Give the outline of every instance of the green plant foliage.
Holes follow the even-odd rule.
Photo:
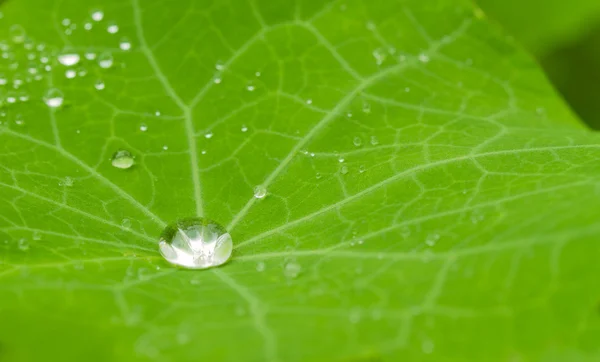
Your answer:
[[[4,2],[0,29],[3,100],[0,147],[0,361],[14,361],[596,361],[600,358],[599,279],[600,136],[585,129],[556,95],[535,63],[476,12],[469,1],[292,1],[266,0],[194,1],[118,0],[97,2],[24,0]],[[164,262],[157,249],[159,235],[168,222],[200,214],[224,225],[235,242],[232,260],[218,268],[195,271],[178,269]],[[126,149],[135,159],[118,159],[114,167],[113,153]],[[54,87],[65,96],[61,106],[56,94],[51,102],[46,94]],[[259,185],[267,191],[263,198],[253,197]]]

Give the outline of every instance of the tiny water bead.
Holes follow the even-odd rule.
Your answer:
[[[63,103],[64,99],[64,97],[63,93],[59,90],[55,88],[51,88],[45,93],[44,97],[44,101],[48,107],[52,108],[56,108],[60,107]]]
[[[255,187],[253,191],[254,191],[254,197],[258,199],[261,199],[265,197],[267,193],[267,191],[265,187],[261,185],[259,185]]]
[[[131,49],[131,43],[129,39],[127,38],[121,38],[119,45],[120,49],[124,51],[127,51]]]
[[[92,10],[91,14],[91,18],[95,21],[97,22],[101,21],[104,17],[104,15],[103,11],[99,10]]]
[[[213,221],[205,218],[196,217],[194,218],[188,218],[179,220],[172,224],[167,226],[161,235],[159,243],[159,249],[163,257],[172,264],[191,269],[204,269],[218,266],[224,264],[230,257],[232,252],[233,246],[231,237],[224,227]]]
[[[79,54],[67,52],[62,54],[58,56],[58,60],[62,65],[67,66],[72,66],[77,64],[80,60],[80,56]]]
[[[105,84],[102,80],[98,80],[94,85],[94,88],[97,90],[103,90],[105,88]]]
[[[111,53],[106,52],[99,55],[98,56],[98,64],[101,68],[106,69],[112,67],[114,61]]]
[[[112,166],[123,169],[127,169],[133,166],[135,161],[133,156],[129,151],[125,150],[117,150],[113,155],[111,159]]]

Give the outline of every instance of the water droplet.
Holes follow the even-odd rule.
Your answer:
[[[77,74],[75,70],[71,69],[68,69],[65,73],[65,77],[68,79],[72,79],[76,77]]]
[[[36,231],[34,231],[32,235],[32,239],[36,241],[38,241],[42,239],[42,236],[40,232]]]
[[[425,241],[426,245],[431,247],[434,246],[439,239],[440,237],[440,235],[436,233],[433,233],[428,235]]]
[[[418,55],[418,59],[423,63],[428,63],[430,60],[429,56],[426,54],[422,53]]]
[[[163,150],[167,151],[165,150],[168,150],[168,146],[167,145],[163,145],[162,149],[163,147]]]
[[[360,165],[359,168],[359,173],[363,173],[367,170],[366,169],[364,165]]]
[[[61,24],[66,27],[67,26],[71,25],[71,20],[68,18],[64,18],[63,20],[62,18]]]
[[[197,217],[182,219],[166,227],[161,236],[159,244],[159,249],[164,258],[171,263],[177,265],[187,268],[196,269],[203,269],[218,266],[224,263],[230,258],[232,250],[232,240],[230,235],[222,226],[211,220]]]
[[[377,145],[379,144],[379,140],[378,140],[377,136],[372,136],[371,135],[370,140],[371,145]]]
[[[256,270],[257,272],[261,272],[265,270],[265,263],[261,261],[262,262],[258,262],[256,266]]]
[[[284,275],[288,278],[296,278],[300,273],[302,269],[300,265],[297,263],[292,261],[287,263],[286,263],[284,267]]]
[[[134,158],[132,154],[128,151],[126,150],[117,150],[113,155],[111,159],[112,166],[123,169],[127,169],[134,165]]]
[[[98,63],[101,68],[106,69],[110,68],[113,64],[113,59],[112,54],[108,52],[105,52],[98,55]]]
[[[23,43],[25,40],[26,36],[26,32],[24,28],[20,25],[18,24],[14,24],[9,28],[10,36],[11,40],[15,43]]]
[[[365,102],[363,104],[362,111],[367,114],[371,112],[371,105],[369,103]]]
[[[360,137],[356,136],[355,138],[354,136],[353,143],[356,147],[360,147],[362,144],[362,139]]]
[[[220,84],[222,80],[220,77],[215,77],[213,80],[214,83],[216,84]]]
[[[92,51],[87,51],[84,55],[84,57],[88,60],[92,60],[96,59],[97,55],[97,54]]]
[[[225,65],[222,62],[218,61],[215,65],[215,69],[219,71],[221,71],[225,69]]]
[[[53,108],[57,108],[61,106],[62,106],[64,99],[63,93],[59,90],[55,88],[51,88],[45,93],[44,97],[44,101],[48,107]]]
[[[25,125],[25,122],[23,118],[22,114],[18,113],[20,114],[16,114],[15,117],[14,121],[16,125],[21,126]]]
[[[146,124],[142,123],[140,126],[140,131],[145,132],[148,130],[148,126]]]
[[[95,21],[98,22],[104,19],[104,12],[100,10],[94,9],[96,10],[92,10],[91,14],[91,18]]]
[[[342,163],[346,160],[342,157],[339,157],[338,159],[339,163]]]
[[[129,39],[125,37],[120,40],[119,46],[121,50],[127,51],[131,49],[131,43]]]
[[[91,22],[88,22],[84,23],[84,29],[89,31],[90,30],[92,29],[93,25]]]
[[[258,199],[261,199],[265,197],[267,193],[267,190],[264,186],[260,185],[259,185],[254,188],[254,197]]]
[[[83,68],[84,67],[79,67],[77,70],[77,74],[79,77],[83,77],[87,75],[87,69]]]
[[[209,132],[206,132],[204,136],[205,136],[206,139],[209,139],[213,137],[213,133],[211,131],[207,131]]]
[[[312,98],[311,100],[310,98],[306,100],[306,104],[309,105],[311,105],[313,103]]]
[[[58,56],[58,60],[62,65],[67,66],[72,66],[80,62],[80,55],[76,53],[67,52],[62,54]]]
[[[373,50],[372,54],[375,59],[376,63],[378,66],[382,65],[385,60],[387,56],[387,53],[382,49],[380,48]]]
[[[101,90],[105,89],[105,84],[102,80],[98,80],[94,85],[94,88],[97,90]]]
[[[248,131],[248,127],[244,125],[242,125],[241,130],[241,132],[246,132]]]
[[[347,166],[345,165],[343,165],[340,169],[340,173],[344,175],[348,173],[348,171],[349,171]]]
[[[251,92],[255,90],[255,86],[252,84],[248,84],[246,88],[247,90]]]
[[[71,187],[73,186],[73,182],[72,178],[67,176],[63,180],[59,182],[59,186]]]
[[[18,240],[18,246],[19,250],[24,251],[30,250],[29,249],[29,244],[28,240],[23,238]]]
[[[112,23],[107,26],[107,32],[111,34],[115,34],[119,31],[119,27],[116,23]]]

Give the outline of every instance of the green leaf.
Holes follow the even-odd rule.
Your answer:
[[[538,55],[545,55],[560,46],[570,42],[586,34],[594,24],[600,20],[600,2],[593,0],[578,0],[574,1],[552,0],[531,0],[527,1],[513,0],[498,1],[494,0],[476,0],[490,18],[495,19],[518,39],[530,50]]]
[[[599,258],[600,138],[572,116],[531,59],[479,17],[468,1],[450,0],[400,2],[237,0],[226,2],[104,1],[93,6],[84,1],[6,1],[0,39],[6,39],[0,64],[7,78],[0,144],[0,361],[35,361],[594,361],[599,359]],[[200,214],[222,223],[231,232],[236,249],[230,262],[219,268],[200,271],[181,270],[166,263],[157,252],[158,237],[166,222]],[[63,51],[79,53],[86,75],[68,79],[56,55]],[[127,170],[111,166],[111,155],[121,148],[135,155],[135,165]],[[43,103],[43,95],[53,86],[64,92],[64,106],[53,111]],[[112,53],[114,65],[106,70],[83,55]],[[10,42],[17,22],[27,31],[24,45]],[[255,185],[263,185],[269,194],[261,200],[252,197]],[[89,19],[92,7],[104,10],[103,21]],[[131,50],[119,50],[121,36],[130,39]],[[284,272],[289,266],[302,268],[295,278]],[[106,31],[112,21],[119,26],[116,35]],[[40,66],[38,81],[28,65]],[[27,94],[29,101],[5,102]],[[51,70],[43,70],[45,55]],[[101,79],[105,89],[94,88]]]

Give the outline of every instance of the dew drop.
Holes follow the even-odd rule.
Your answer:
[[[241,130],[241,132],[245,132],[244,133],[248,131],[248,127],[244,125],[242,125]]]
[[[90,30],[92,29],[93,25],[91,22],[88,22],[84,23],[84,29],[89,31]]]
[[[307,105],[311,105],[313,103],[312,99],[307,99],[306,102]]]
[[[117,150],[113,155],[111,159],[111,162],[113,166],[121,169],[127,169],[133,166],[135,161],[133,156],[129,151],[125,150]]]
[[[72,69],[68,69],[65,73],[65,77],[68,79],[72,79],[76,77],[77,73],[76,71]]]
[[[220,84],[222,80],[220,77],[215,77],[213,80],[214,84]]]
[[[71,20],[68,18],[64,18],[63,20],[62,18],[61,24],[66,27],[70,25],[71,25]]]
[[[362,111],[367,114],[371,112],[371,106],[368,102],[364,102],[362,107]]]
[[[112,23],[107,26],[107,32],[111,34],[115,34],[119,31],[119,27],[116,23]]]
[[[127,38],[122,38],[120,41],[119,46],[121,50],[125,51],[129,51],[131,48],[131,43],[129,39]]]
[[[429,56],[427,54],[423,53],[422,53],[418,55],[418,57],[419,61],[423,63],[428,63],[430,60]]]
[[[249,92],[253,92],[255,90],[255,86],[252,84],[248,84],[246,88]]]
[[[267,191],[265,187],[261,185],[257,185],[259,186],[255,186],[254,191],[254,197],[258,199],[261,199],[265,197],[267,193]]]
[[[55,88],[51,88],[45,93],[44,97],[44,101],[48,107],[53,108],[58,108],[58,107],[62,106],[64,99],[63,93],[59,90]]]
[[[101,90],[105,89],[105,84],[102,80],[98,80],[94,85],[94,88],[97,90]]]
[[[24,28],[20,25],[19,24],[15,24],[10,27],[9,31],[10,33],[10,37],[13,42],[18,44],[24,42],[26,37],[26,32]]]
[[[385,60],[387,56],[387,55],[383,49],[379,48],[373,51],[372,54],[375,59],[376,63],[377,66],[382,65]]]
[[[353,143],[356,147],[360,147],[362,144],[362,139],[360,137],[356,136],[355,138],[354,136]]]
[[[29,249],[29,244],[28,240],[23,238],[18,240],[18,246],[19,250],[24,251],[30,250]]]
[[[261,72],[260,71],[256,71],[255,74],[256,77],[260,77],[261,76]]]
[[[58,56],[58,60],[62,65],[67,66],[72,66],[77,64],[80,60],[80,55],[75,53],[68,52],[62,54]]]
[[[364,165],[360,165],[359,168],[359,173],[363,173],[367,170],[366,169]]]
[[[100,10],[96,9],[93,9],[90,14],[92,19],[97,22],[103,20],[104,16],[104,12]]]
[[[146,124],[142,123],[139,128],[141,130],[139,131],[146,132],[148,130],[148,126]]]
[[[72,178],[67,176],[60,182],[59,181],[59,186],[71,187],[73,186],[73,182]]]
[[[284,275],[288,278],[296,278],[300,273],[302,269],[300,265],[300,264],[297,263],[293,261],[286,263],[284,267]]]
[[[219,71],[221,71],[225,69],[225,65],[221,62],[220,61],[215,64],[215,69]]]
[[[371,135],[370,140],[371,145],[375,145],[374,146],[379,144],[379,141],[377,137],[376,136],[372,136]]]
[[[209,132],[205,133],[204,137],[207,139],[209,139],[213,137],[213,133],[211,131],[207,131]]]
[[[343,175],[347,174],[349,170],[348,171],[348,167],[345,165],[343,165],[340,169],[340,173]]]
[[[339,163],[342,163],[346,160],[342,157],[339,157],[338,160]]]
[[[92,60],[96,59],[97,55],[92,51],[87,51],[84,55],[84,57],[88,60]]]
[[[98,63],[101,68],[106,69],[110,68],[113,64],[113,58],[111,53],[105,52],[98,55]]]
[[[161,235],[159,243],[159,249],[163,257],[172,264],[191,269],[203,269],[218,266],[224,263],[230,258],[232,250],[232,239],[228,232],[220,225],[215,222],[205,218],[190,218],[182,219],[166,227]]]
[[[428,235],[425,241],[426,245],[431,247],[434,246],[439,239],[440,237],[440,235],[436,233],[433,233]]]
[[[261,272],[265,270],[265,263],[261,261],[262,262],[258,262],[256,266],[256,270],[257,272]]]
[[[38,241],[42,239],[42,236],[40,232],[36,231],[34,231],[32,235],[32,239],[36,241]]]

